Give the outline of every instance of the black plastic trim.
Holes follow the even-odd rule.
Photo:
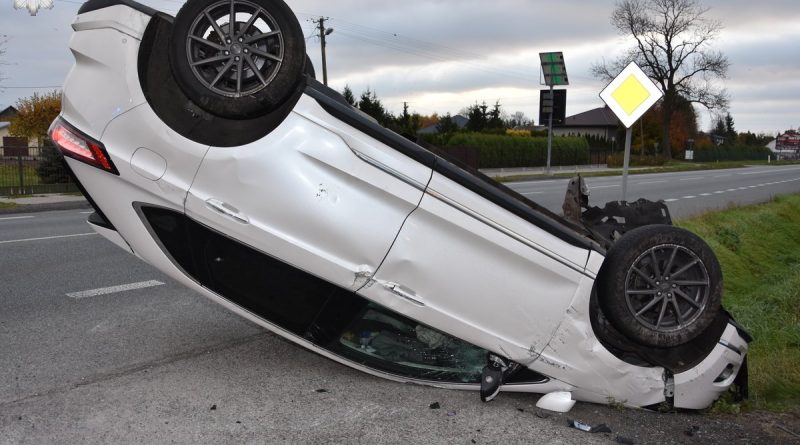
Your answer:
[[[587,249],[592,249],[603,252],[602,248],[591,240],[585,229],[570,222],[544,208],[520,194],[475,170],[469,171],[450,162],[438,156],[433,170],[442,175],[521,218],[531,223],[562,240],[572,245]]]
[[[93,225],[107,229],[111,230],[116,231],[115,227],[106,219],[102,216],[96,211],[89,215],[87,222]]]
[[[85,13],[113,6],[118,5],[124,5],[143,13],[151,16],[155,15],[158,11],[145,5],[136,2],[131,0],[88,0],[79,8],[78,13],[79,15]]]
[[[89,203],[96,213],[91,216],[97,215],[100,220],[105,221],[105,225],[101,226],[116,231],[116,229],[93,199],[90,194],[89,194],[65,159],[62,160],[69,175],[79,190]],[[63,155],[63,151],[58,150]]]
[[[436,156],[424,148],[393,132],[366,117],[359,111],[346,102],[343,96],[314,79],[308,78],[305,93],[314,99],[330,114],[345,123],[389,146],[412,159],[430,168],[434,167]]]
[[[576,225],[553,213],[518,193],[475,170],[464,168],[436,154],[383,127],[363,115],[348,103],[341,94],[312,79],[307,79],[306,94],[313,98],[329,113],[334,117],[437,172],[472,191],[566,242],[575,246],[605,252],[600,246],[589,238],[590,234],[583,227]]]

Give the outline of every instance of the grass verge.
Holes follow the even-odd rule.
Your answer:
[[[787,161],[773,162],[769,164],[765,161],[738,161],[707,163],[700,163],[674,162],[661,167],[636,168],[629,171],[629,175],[636,175],[656,173],[666,173],[711,170],[738,168],[743,168],[754,165],[766,165],[777,166],[798,164],[798,162]],[[556,178],[570,178],[576,175],[574,172],[566,172],[549,175],[543,174],[527,174],[495,177],[494,179],[503,183]],[[586,177],[597,177],[622,176],[622,169],[611,170],[592,172],[581,172],[581,176]]]
[[[750,400],[742,407],[783,411],[800,411],[800,194],[778,198],[768,204],[730,209],[680,221],[676,224],[702,236],[716,252],[722,267],[725,283],[724,305],[756,339],[750,346],[748,359],[750,383]],[[729,411],[729,402],[718,402],[720,410]]]
[[[13,208],[17,206],[18,205],[14,202],[0,202],[0,210],[5,209]]]

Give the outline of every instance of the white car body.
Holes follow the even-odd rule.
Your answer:
[[[704,409],[732,384],[748,350],[745,335],[730,323],[709,354],[690,369],[673,375],[660,366],[633,365],[617,357],[597,338],[590,321],[590,305],[594,284],[604,260],[604,251],[590,242],[575,246],[332,115],[311,95],[304,93],[280,125],[256,141],[233,147],[212,146],[188,139],[166,125],[147,101],[137,67],[141,42],[153,15],[146,8],[120,3],[78,14],[70,46],[76,61],[64,85],[62,119],[87,136],[103,144],[120,175],[114,175],[67,156],[67,163],[110,225],[90,224],[98,233],[197,292],[240,315],[304,347],[356,369],[388,379],[461,389],[478,389],[480,384],[420,379],[369,366],[320,346],[222,295],[190,276],[169,253],[142,217],[141,206],[168,209],[270,257],[389,310],[519,364],[546,378],[502,386],[501,390],[538,393],[569,391],[574,400],[605,403],[613,400],[631,406],[653,406],[674,397],[674,407]]]

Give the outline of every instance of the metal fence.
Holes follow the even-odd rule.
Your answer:
[[[79,191],[77,187],[68,174],[63,160],[60,155],[52,152],[48,155],[47,150],[54,150],[53,146],[45,146],[27,147],[26,152],[21,153],[8,147],[0,146],[0,196],[11,196],[53,193],[67,193]]]

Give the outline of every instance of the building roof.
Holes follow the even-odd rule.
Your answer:
[[[561,128],[566,127],[616,127],[619,125],[619,121],[610,108],[606,106],[586,111],[572,116],[566,117],[564,124],[557,126]]]
[[[466,126],[469,120],[468,118],[461,115],[452,116],[452,120],[459,129],[464,129]],[[421,129],[416,133],[420,134],[438,134],[438,124],[434,124],[429,126],[428,126]]]

